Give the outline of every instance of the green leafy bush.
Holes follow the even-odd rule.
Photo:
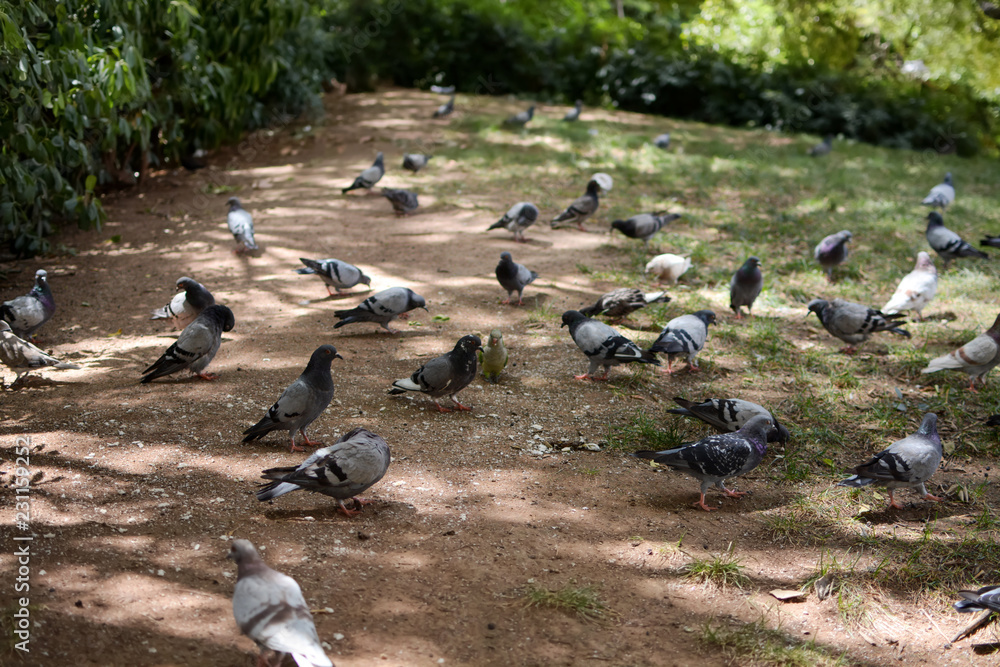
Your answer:
[[[73,220],[82,228],[98,227],[105,217],[94,189],[132,182],[151,165],[169,163],[197,148],[211,148],[240,136],[244,131],[266,125],[274,112],[296,113],[316,104],[329,37],[320,24],[318,13],[307,0],[230,0],[226,2],[174,0],[168,3],[143,0],[0,0],[0,131],[6,139],[0,146],[0,239],[24,256],[48,250],[47,238],[58,220]]]

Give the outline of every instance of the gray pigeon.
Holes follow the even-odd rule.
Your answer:
[[[682,216],[678,214],[669,214],[665,211],[657,211],[652,213],[645,213],[634,216],[626,220],[614,220],[611,224],[612,229],[616,229],[629,238],[640,239],[647,244],[655,234],[668,224]]]
[[[591,180],[588,184],[585,194],[575,200],[568,206],[566,210],[551,221],[550,225],[553,229],[563,222],[570,222],[576,224],[581,231],[586,231],[583,227],[583,223],[595,213],[599,206],[599,198],[600,184],[595,180]]]
[[[235,620],[242,633],[253,639],[261,651],[257,667],[272,665],[271,660],[265,657],[268,650],[277,652],[276,664],[280,665],[286,654],[290,654],[298,667],[334,667],[332,663],[324,653],[308,606],[295,580],[268,567],[260,557],[252,543],[244,539],[237,539],[232,543],[227,557],[237,564],[237,581],[233,596],[233,611]]]
[[[922,310],[932,299],[936,293],[938,277],[936,268],[928,252],[920,251],[917,257],[915,268],[901,280],[895,292],[887,304],[881,309],[885,314],[890,315],[900,312],[911,310],[916,311],[918,320],[922,320]]]
[[[523,127],[532,120],[535,108],[535,105],[531,105],[527,110],[519,112],[511,116],[504,120],[504,124],[510,126],[516,126]]]
[[[291,451],[305,451],[295,444],[295,432],[301,433],[305,445],[316,446],[323,443],[310,441],[306,432],[307,427],[320,416],[332,400],[334,393],[334,386],[331,375],[331,364],[334,358],[343,358],[332,345],[322,345],[313,352],[307,366],[298,378],[286,388],[276,402],[258,423],[244,431],[244,443],[259,439],[276,430],[285,430],[290,432],[291,442]]]
[[[961,370],[970,376],[970,390],[975,391],[975,379],[980,378],[984,383],[986,374],[1000,363],[1000,315],[998,315],[991,327],[971,341],[950,353],[934,359],[929,362],[927,367],[923,369],[922,373],[930,373],[942,370]]]
[[[152,312],[150,320],[165,319],[171,319],[175,328],[182,329],[192,322],[205,308],[215,304],[214,296],[202,285],[193,279],[186,277],[181,277],[176,284],[177,289],[182,291],[178,292],[168,304],[162,308]]]
[[[482,349],[481,339],[473,335],[467,335],[458,340],[453,350],[426,363],[413,373],[409,379],[396,379],[388,393],[395,395],[411,391],[421,392],[430,397],[440,412],[450,412],[451,410],[440,405],[437,399],[446,396],[450,397],[457,410],[472,410],[469,406],[462,405],[456,398],[457,393],[469,385],[475,377],[477,369],[477,351]]]
[[[578,311],[570,310],[563,313],[561,326],[569,328],[569,333],[576,344],[589,360],[589,367],[586,373],[574,377],[580,380],[602,380],[607,378],[611,366],[634,362],[660,365],[652,351],[642,350],[639,346],[608,325],[587,317]],[[600,365],[605,371],[599,376],[594,375]]]
[[[670,144],[670,133],[664,133],[657,136],[653,139],[653,144],[659,148],[665,150],[669,148]]]
[[[698,354],[704,347],[708,334],[708,326],[716,323],[716,314],[710,310],[701,310],[694,313],[680,316],[669,321],[649,351],[653,353],[659,352],[667,354],[668,362],[667,373],[672,373],[672,364],[678,355],[685,355],[689,372],[697,371],[698,367],[695,361]]]
[[[705,504],[705,494],[713,484],[730,497],[739,497],[747,493],[730,491],[724,484],[727,479],[743,475],[755,469],[760,463],[767,448],[767,438],[774,425],[770,417],[763,415],[755,415],[736,432],[711,435],[696,442],[674,449],[659,451],[646,450],[634,452],[632,456],[653,461],[687,473],[700,481],[700,500],[693,505],[708,511],[716,509]]]
[[[404,216],[416,210],[419,206],[417,194],[411,191],[402,189],[382,188],[382,195],[389,200],[397,216]]]
[[[356,266],[334,258],[315,260],[304,258],[299,259],[306,267],[295,270],[299,274],[305,275],[314,274],[320,276],[327,288],[329,294],[333,294],[331,287],[335,288],[338,293],[351,288],[360,283],[370,287],[371,278],[366,275]]]
[[[740,429],[754,416],[764,415],[772,419],[774,427],[768,434],[768,442],[786,442],[790,436],[786,427],[780,423],[772,413],[758,404],[736,398],[720,399],[706,399],[698,404],[676,396],[673,401],[682,407],[668,410],[668,413],[696,418],[715,427],[721,432],[734,432]]]
[[[944,209],[954,202],[956,194],[953,186],[952,175],[949,171],[945,176],[943,182],[933,187],[930,191],[927,197],[922,200],[923,205]]]
[[[454,109],[455,96],[453,93],[448,101],[438,107],[432,115],[433,118],[443,118],[453,113]]]
[[[146,384],[155,379],[186,369],[205,380],[218,379],[218,375],[204,372],[215,356],[221,344],[222,333],[232,330],[235,324],[234,314],[227,306],[217,304],[208,307],[190,324],[183,330],[175,343],[171,345],[159,359],[143,371],[144,376],[140,382]]]
[[[528,240],[524,236],[524,231],[536,222],[539,214],[539,210],[533,203],[527,202],[518,202],[510,208],[502,218],[488,228],[487,231],[503,228],[514,233],[514,242],[525,242]]]
[[[987,247],[1000,248],[1000,236],[992,236],[986,235],[980,242],[980,246]]]
[[[933,413],[926,413],[917,432],[893,443],[886,449],[878,453],[871,459],[856,467],[853,476],[838,483],[838,486],[858,488],[870,485],[887,487],[889,491],[889,507],[900,509],[904,508],[894,500],[894,490],[898,488],[913,488],[917,490],[921,498],[927,500],[940,501],[944,499],[928,494],[924,484],[937,470],[942,458],[942,444],[937,431],[937,415]]]
[[[423,154],[404,154],[402,165],[404,169],[417,173],[428,164],[429,160],[434,156]]]
[[[495,270],[495,275],[501,287],[507,291],[508,295],[503,304],[510,304],[513,294],[517,293],[518,299],[517,306],[523,305],[522,295],[524,288],[538,277],[538,273],[528,269],[524,266],[514,262],[509,252],[503,252],[500,257],[500,261]]]
[[[942,215],[936,211],[931,211],[927,217],[928,222],[925,234],[929,244],[944,261],[944,268],[947,269],[949,263],[954,259],[960,257],[973,257],[988,259],[988,255],[975,248],[961,238],[958,234],[944,226]]]
[[[755,256],[751,256],[745,262],[732,276],[730,287],[730,308],[736,313],[736,319],[742,319],[741,307],[745,305],[750,316],[753,303],[762,291],[763,283],[763,276],[760,269],[761,261]]]
[[[847,354],[852,354],[874,333],[887,331],[910,338],[910,333],[898,327],[905,316],[901,314],[888,315],[864,305],[839,299],[828,301],[821,299],[814,299],[807,304],[809,311],[816,314],[824,327],[829,333],[848,344],[841,352]]]
[[[636,288],[619,288],[601,296],[593,306],[582,308],[579,312],[588,317],[603,315],[613,320],[619,320],[648,305],[655,303],[667,303],[672,299],[663,291],[645,293]]]
[[[333,315],[340,320],[335,324],[334,328],[357,322],[372,322],[377,323],[390,333],[399,333],[389,326],[392,320],[396,318],[406,319],[406,312],[418,308],[427,310],[425,299],[408,288],[400,287],[392,287],[377,293],[369,297],[356,307],[352,309],[335,311]]]
[[[0,319],[7,322],[15,335],[25,338],[29,337],[52,317],[56,309],[52,293],[47,281],[47,272],[41,269],[36,271],[33,288],[28,294],[3,303],[0,307]]]
[[[227,223],[229,230],[233,235],[239,246],[234,250],[234,254],[241,254],[258,250],[259,248],[254,239],[254,226],[251,214],[243,208],[239,199],[231,196],[227,201],[229,208],[227,216]]]
[[[363,170],[350,186],[342,189],[343,194],[356,189],[364,189],[370,192],[372,187],[383,177],[385,170],[384,171],[383,153],[379,151],[372,166]]]
[[[958,593],[963,599],[953,604],[954,609],[962,613],[967,613],[977,611],[985,611],[1000,612],[1000,586],[984,586],[975,591],[962,590]]]
[[[31,370],[46,367],[54,367],[60,369],[80,369],[81,367],[75,364],[61,361],[45,353],[37,347],[15,335],[6,321],[0,320],[0,361],[16,372],[15,385]]]
[[[381,437],[361,427],[352,430],[343,436],[334,444],[316,451],[297,467],[274,468],[263,471],[263,479],[274,480],[260,488],[256,493],[258,500],[267,501],[300,489],[316,492],[336,499],[341,512],[348,516],[356,515],[363,504],[370,502],[358,496],[383,478],[389,466],[391,459],[389,447]],[[348,499],[353,499],[354,509],[348,509],[343,502]]]
[[[567,112],[563,118],[563,122],[574,122],[578,120],[581,114],[583,104],[581,100],[577,100],[575,104],[574,108]]]
[[[824,137],[822,142],[812,147],[807,154],[812,157],[818,157],[828,155],[832,150],[833,135],[829,134]]]
[[[814,251],[814,256],[826,273],[829,282],[833,283],[833,269],[847,259],[848,255],[847,243],[851,241],[852,235],[851,231],[844,230],[837,233],[827,236],[817,245]]]

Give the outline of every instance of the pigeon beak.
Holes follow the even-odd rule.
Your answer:
[[[335,358],[343,360],[343,356],[338,353],[336,353],[335,352],[334,357]]]

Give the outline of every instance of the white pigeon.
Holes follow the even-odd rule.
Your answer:
[[[933,260],[927,252],[921,251],[918,255],[914,269],[901,280],[894,294],[881,310],[886,316],[909,310],[915,311],[918,319],[922,319],[922,309],[929,304],[936,292],[937,286],[937,271]]]
[[[651,274],[657,278],[659,282],[668,282],[676,284],[678,280],[692,265],[690,259],[685,257],[669,253],[654,256],[646,265],[645,270],[645,274]]]
[[[239,199],[232,196],[227,202],[230,208],[227,217],[227,224],[230,231],[239,245],[234,251],[235,254],[241,254],[258,250],[258,246],[255,242],[253,220],[251,214],[243,208]]]
[[[177,281],[176,286],[179,291],[166,306],[152,312],[150,320],[165,319],[170,319],[176,328],[183,329],[189,324],[206,308],[215,304],[214,296],[202,285],[193,279],[186,277],[182,277]]]
[[[323,650],[308,606],[297,583],[293,578],[273,570],[264,563],[252,543],[244,539],[237,539],[232,543],[228,557],[237,564],[237,580],[233,595],[233,614],[238,627],[260,647],[261,653],[258,665],[272,665],[271,660],[265,657],[268,650],[275,651],[278,659],[275,664],[280,665],[286,654],[291,654],[298,667],[334,667]]]

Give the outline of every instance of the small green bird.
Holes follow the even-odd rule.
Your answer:
[[[508,352],[503,342],[501,330],[495,329],[490,332],[487,343],[483,347],[478,353],[478,358],[481,365],[484,378],[491,383],[497,383],[500,374],[506,366],[508,361]]]

